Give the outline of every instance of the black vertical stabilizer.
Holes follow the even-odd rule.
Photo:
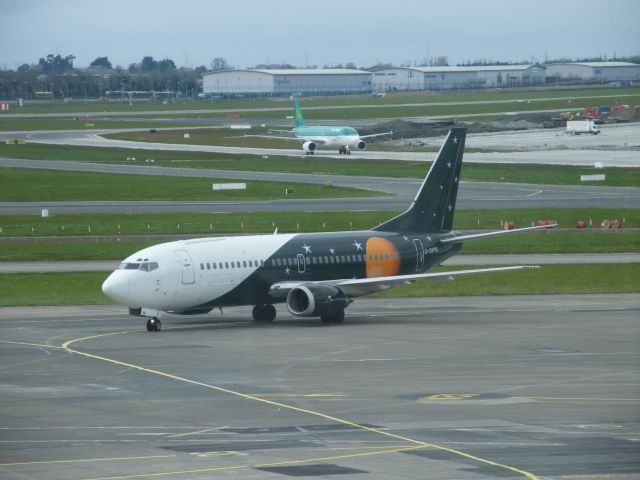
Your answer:
[[[449,232],[452,228],[466,134],[466,128],[460,127],[454,127],[450,131],[413,202],[406,212],[372,229],[376,231],[395,232],[437,233]]]

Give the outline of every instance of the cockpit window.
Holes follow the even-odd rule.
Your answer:
[[[140,266],[140,270],[148,272],[150,272],[154,270],[159,268],[159,266],[157,262],[143,262]]]
[[[159,264],[156,262],[150,262],[146,259],[140,263],[141,262],[123,262],[119,265],[117,269],[135,270],[139,270],[147,272],[150,272],[159,268]]]

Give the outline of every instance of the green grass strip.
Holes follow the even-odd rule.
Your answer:
[[[634,293],[640,292],[640,264],[615,264],[611,265],[593,264],[591,265],[546,265],[538,270],[490,273],[458,278],[452,281],[432,281],[422,280],[408,286],[400,286],[375,295],[379,297],[424,297],[492,295]],[[0,307],[16,306],[95,304],[104,304],[113,303],[101,293],[101,285],[109,273],[80,272],[82,273],[28,273],[0,274],[0,290],[3,294],[0,298]],[[446,271],[444,266],[433,271]],[[446,270],[454,270],[452,266]]]
[[[143,175],[113,174],[82,172],[58,171],[0,167],[0,201],[82,201],[155,200],[246,200],[300,198],[338,198],[383,195],[369,190],[321,185],[255,181],[246,181],[246,190],[224,190],[212,191],[212,183],[228,183],[243,182],[239,180]],[[288,195],[284,194],[286,188],[291,188],[293,193]]]
[[[57,215],[51,211],[51,216],[44,218],[34,215],[10,215],[0,216],[0,237],[41,236],[118,235],[215,234],[270,233],[277,227],[280,233],[353,230],[369,229],[395,216],[400,212],[387,211],[337,212],[256,212],[232,213],[182,213],[126,214]],[[534,226],[541,220],[554,220],[562,228],[575,228],[579,219],[588,223],[590,218],[594,229],[599,229],[601,221],[617,219],[628,228],[640,228],[640,208],[581,208],[531,209],[456,210],[453,229],[464,230],[492,230],[501,229],[505,221],[513,221],[516,228]]]

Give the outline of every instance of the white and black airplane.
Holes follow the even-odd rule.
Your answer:
[[[128,306],[130,314],[148,318],[147,331],[161,330],[160,313],[201,314],[228,306],[253,306],[253,318],[257,321],[273,321],[277,315],[273,304],[285,302],[291,314],[304,317],[320,317],[323,322],[341,322],[344,318],[344,310],[354,298],[420,279],[439,279],[472,274],[531,268],[527,266],[516,266],[432,273],[425,272],[460,251],[464,241],[527,230],[550,227],[533,227],[467,235],[462,235],[452,231],[466,132],[465,128],[456,127],[451,129],[414,200],[404,213],[370,230],[324,233],[282,234],[202,238],[164,243],[144,249],[125,259],[103,284],[103,292],[116,302]]]

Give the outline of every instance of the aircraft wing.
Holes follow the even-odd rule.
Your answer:
[[[381,136],[389,135],[393,135],[393,132],[391,131],[388,132],[376,134],[364,135],[360,135],[360,138],[363,139]]]
[[[357,297],[388,289],[394,286],[405,284],[409,284],[416,280],[424,279],[439,280],[445,280],[452,279],[458,276],[462,276],[485,273],[540,268],[539,266],[510,266],[504,267],[451,271],[444,272],[426,273],[357,279],[343,279],[320,281],[305,281],[279,282],[271,286],[270,291],[271,295],[278,298],[284,298],[290,290],[298,286],[303,285],[318,284],[335,286],[341,289],[348,297]]]

